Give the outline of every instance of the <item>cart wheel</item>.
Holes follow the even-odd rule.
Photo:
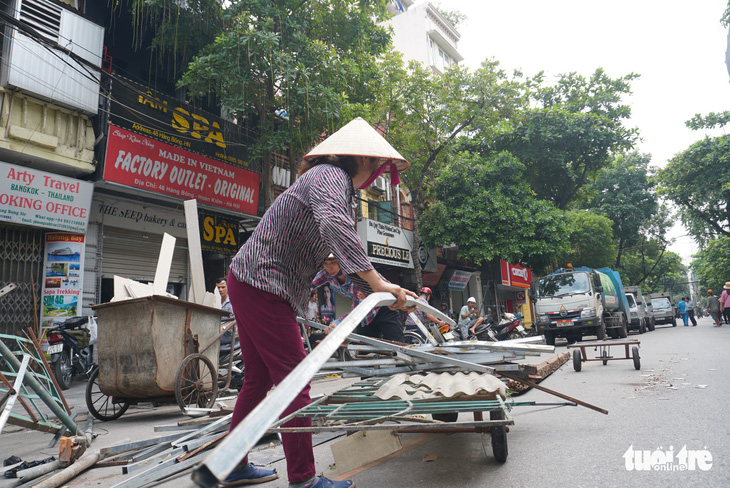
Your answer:
[[[184,414],[187,407],[211,408],[214,404],[218,391],[217,374],[212,363],[208,358],[201,354],[196,353],[188,356],[184,359],[177,372],[175,384],[175,396],[178,404]]]
[[[580,350],[578,349],[574,349],[573,352],[573,363],[574,369],[576,372],[580,372],[582,367],[581,354]]]
[[[98,380],[99,370],[97,366],[93,371],[88,381],[85,396],[87,407],[90,413],[96,418],[102,421],[109,421],[117,419],[126,412],[130,405],[129,400],[112,397],[105,394],[100,390]]]
[[[639,350],[637,346],[633,346],[632,349],[632,355],[635,369],[639,371],[641,367],[640,362]]]
[[[603,361],[603,365],[607,365],[608,361],[608,352],[605,350],[603,350],[602,355]]]
[[[507,434],[506,426],[491,426],[491,439],[493,455],[498,462],[503,463],[507,460],[508,455]],[[490,420],[504,420],[505,416],[503,410],[497,411],[490,411]]]
[[[458,418],[458,412],[447,412],[443,413],[431,413],[433,419],[443,422],[456,422]]]

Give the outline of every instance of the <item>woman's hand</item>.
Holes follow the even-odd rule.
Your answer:
[[[415,299],[419,298],[415,293],[411,291],[394,284],[379,280],[379,283],[375,286],[371,286],[374,292],[387,292],[393,294],[396,298],[396,302],[392,305],[388,307],[392,310],[399,309],[404,310],[408,312],[416,310],[416,307],[406,307],[405,305],[407,297],[410,296]]]

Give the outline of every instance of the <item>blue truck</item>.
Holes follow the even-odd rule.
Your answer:
[[[572,344],[587,335],[595,335],[600,341],[608,335],[612,338],[626,338],[628,330],[629,306],[619,272],[607,268],[573,267],[569,265],[545,276],[532,283],[530,289],[530,297],[534,304],[537,330],[543,334],[548,345],[554,345],[556,337],[564,337]]]

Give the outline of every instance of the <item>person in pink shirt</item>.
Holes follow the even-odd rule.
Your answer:
[[[730,324],[730,280],[724,284],[722,293],[719,300],[722,314],[723,315],[725,324]]]

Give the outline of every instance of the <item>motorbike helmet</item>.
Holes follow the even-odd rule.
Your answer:
[[[420,291],[421,294],[425,294],[432,295],[432,290],[428,287],[422,287]]]

